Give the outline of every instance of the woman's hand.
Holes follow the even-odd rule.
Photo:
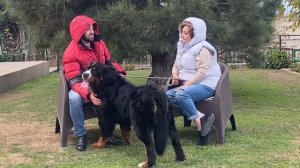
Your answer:
[[[171,86],[175,86],[179,85],[179,77],[172,77],[172,81]]]
[[[190,86],[192,84],[188,81],[187,80],[184,84],[176,88],[175,87],[175,91],[178,91],[180,89],[184,89],[186,87]]]
[[[101,99],[99,99],[96,97],[95,96],[93,93],[90,93],[90,99],[93,104],[97,106],[100,106],[102,103]]]

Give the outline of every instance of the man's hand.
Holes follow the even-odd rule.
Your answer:
[[[94,94],[92,93],[90,93],[90,99],[93,104],[97,106],[100,106],[102,103],[101,99],[96,98]]]

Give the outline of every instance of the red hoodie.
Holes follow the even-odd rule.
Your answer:
[[[93,42],[94,45],[94,49],[85,47],[81,44],[79,42],[85,31],[92,25],[94,26],[94,34],[97,35],[99,34],[98,27],[96,23],[92,18],[85,16],[80,15],[74,18],[71,22],[69,27],[72,40],[69,45],[66,49],[63,55],[63,63],[65,74],[66,79],[69,81],[77,77],[81,76],[81,73],[87,69],[91,62],[97,61],[103,64],[111,61],[111,57],[110,53],[103,40]],[[80,94],[83,99],[87,102],[89,102],[88,94],[90,93],[89,89],[81,86],[82,81],[78,81],[71,86],[71,89]],[[112,64],[118,72],[125,74],[124,69],[118,64],[112,61]]]

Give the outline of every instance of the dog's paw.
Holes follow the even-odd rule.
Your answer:
[[[118,146],[123,145],[122,141],[118,139],[112,138],[107,138],[105,142],[105,143],[109,145]]]
[[[98,143],[94,143],[93,145],[92,143],[92,148],[97,149],[103,148],[105,146]]]
[[[143,168],[155,168],[155,165],[150,166],[147,161],[145,161],[143,162],[139,164],[138,163],[138,167]]]
[[[138,163],[138,167],[143,168],[148,168],[148,166],[147,162],[143,162],[139,164]]]

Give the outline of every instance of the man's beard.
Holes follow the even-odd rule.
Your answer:
[[[93,42],[94,40],[94,36],[92,39],[84,35],[83,34],[82,40],[86,41],[87,42]]]

